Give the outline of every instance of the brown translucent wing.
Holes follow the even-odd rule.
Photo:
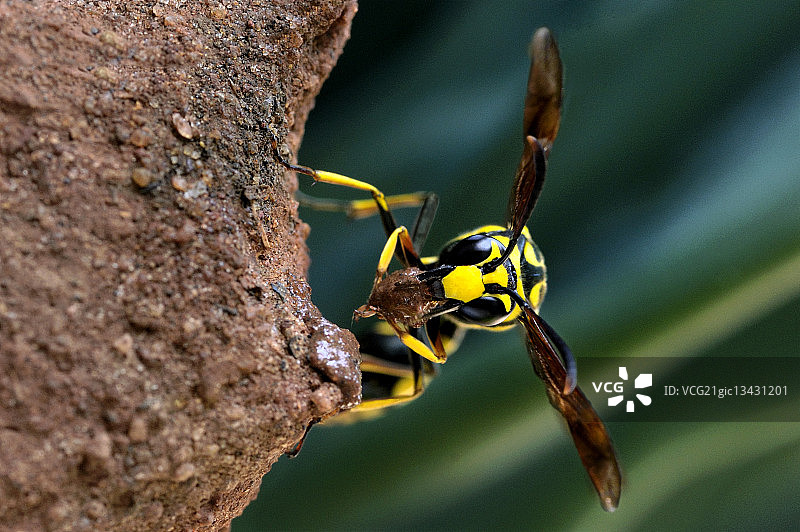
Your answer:
[[[536,138],[527,135],[524,144],[523,155],[512,186],[508,209],[508,224],[511,229],[511,243],[515,242],[523,230],[530,216],[542,189],[546,168],[545,154],[543,148]],[[510,244],[507,249],[511,249],[514,245]]]
[[[606,511],[614,511],[618,506],[621,489],[621,476],[614,449],[606,428],[589,401],[578,386],[569,394],[564,393],[567,373],[552,345],[544,331],[537,314],[531,309],[527,307],[521,318],[526,330],[528,350],[536,373],[544,382],[550,403],[565,418],[576,448],[584,466],[599,496],[601,504]]]
[[[532,58],[525,102],[523,126],[523,154],[516,173],[509,200],[507,220],[512,232],[512,242],[520,235],[532,212],[543,186],[546,170],[546,160],[559,129],[562,98],[562,67],[556,42],[548,28],[539,28],[531,40],[530,51]]]
[[[560,121],[560,112],[562,101],[562,86],[563,70],[556,41],[548,28],[539,28],[535,33],[532,39],[529,50],[532,59],[527,88],[525,103],[523,127],[523,137],[532,136],[538,140],[548,155],[558,132]]]

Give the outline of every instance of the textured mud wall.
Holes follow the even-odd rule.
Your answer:
[[[274,461],[297,442],[309,421],[356,400],[359,390],[356,347],[351,335],[326,322],[311,304],[305,278],[307,227],[299,220],[292,194],[297,182],[271,159],[266,127],[295,149],[315,96],[347,40],[355,2],[331,1],[241,3],[193,2],[0,2],[0,527],[18,530],[133,530],[225,528],[257,492],[260,479]]]

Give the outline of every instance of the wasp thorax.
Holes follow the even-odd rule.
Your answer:
[[[417,267],[394,271],[375,285],[366,304],[355,311],[355,317],[368,317],[376,314],[381,318],[388,321],[413,327],[422,327],[433,311],[444,302],[435,298],[429,285],[417,277],[422,272]]]

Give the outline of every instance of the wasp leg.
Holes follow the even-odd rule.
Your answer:
[[[404,226],[400,226],[391,233],[381,253],[374,283],[376,286],[386,273],[393,256],[398,256],[405,267],[421,263],[419,257],[415,250],[411,237],[408,231]],[[400,243],[400,251],[396,249]]]
[[[373,410],[379,410],[388,407],[403,404],[412,401],[422,394],[424,388],[415,389],[413,393],[409,395],[401,395],[384,398],[364,400],[364,401],[347,412],[363,412]]]
[[[271,141],[273,152],[275,157],[279,163],[289,170],[301,173],[310,176],[317,182],[321,182],[349,187],[370,192],[372,196],[387,235],[392,233],[396,229],[397,225],[387,203],[385,195],[376,187],[366,182],[358,180],[336,173],[320,170],[316,170],[307,166],[292,164],[283,157],[278,148],[277,138],[273,135]]]
[[[446,353],[449,351],[445,351],[444,344],[445,339],[441,333],[441,316],[436,316],[426,322],[424,328],[430,344],[433,348],[433,352]]]
[[[467,329],[454,321],[442,316],[434,316],[425,323],[425,330],[431,344],[434,348],[434,351],[444,352],[450,354],[454,353],[459,347],[465,335]]]
[[[395,323],[387,320],[389,324],[395,331],[402,342],[415,353],[432,362],[438,363],[442,363],[446,362],[447,354],[441,347],[441,342],[433,342],[433,350],[413,335],[409,331],[407,326]]]
[[[321,421],[321,418],[314,418],[309,422],[304,430],[303,434],[300,439],[292,449],[283,453],[290,458],[295,458],[299,454],[308,435],[310,431],[313,426]]]
[[[409,355],[412,363],[410,366],[391,362],[370,355],[362,354],[361,372],[397,377],[399,383],[410,379],[412,384],[410,393],[402,393],[395,395],[393,390],[391,396],[364,400],[349,412],[357,412],[381,409],[390,406],[402,404],[413,400],[423,393],[424,389],[420,359],[415,355]]]
[[[306,166],[293,164],[283,159],[278,150],[276,140],[273,145],[276,156],[281,164],[288,169],[297,172],[310,176],[316,181],[331,184],[339,185],[351,188],[367,191],[371,193],[379,211],[388,211],[389,208],[384,195],[377,187],[366,182],[362,181],[340,174],[323,170],[316,170]]]
[[[321,211],[342,212],[352,219],[358,219],[365,218],[379,214],[379,208],[373,199],[351,200],[323,199],[307,195],[298,190],[294,196],[302,206]],[[424,206],[431,196],[435,198],[435,194],[426,192],[415,192],[384,197],[385,201],[388,206],[393,209],[408,208]]]

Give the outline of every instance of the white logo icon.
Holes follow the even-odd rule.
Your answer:
[[[652,374],[639,374],[634,381],[634,388],[637,389],[647,388],[652,386]],[[624,396],[621,394],[608,398],[608,407],[614,407],[623,402]],[[642,405],[647,406],[651,404],[652,400],[649,396],[637,393],[635,397],[640,401]],[[619,377],[624,381],[628,381],[628,373],[626,367],[619,367]],[[634,412],[636,402],[630,399],[626,401],[626,412]],[[618,391],[622,391],[620,388]]]

